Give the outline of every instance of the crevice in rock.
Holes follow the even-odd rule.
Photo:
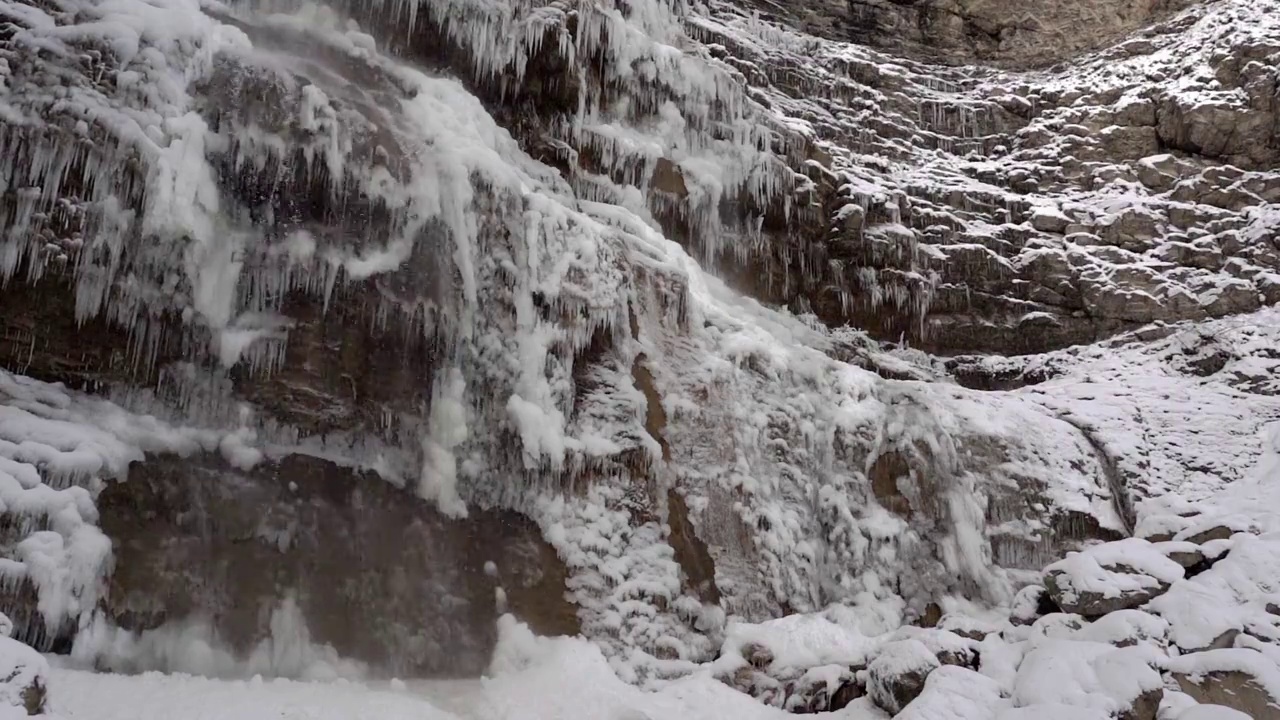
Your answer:
[[[1127,536],[1132,536],[1136,525],[1136,515],[1126,482],[1114,458],[1107,452],[1103,443],[1086,424],[1076,420],[1065,414],[1057,414],[1058,418],[1078,430],[1092,449],[1102,469],[1112,496],[1112,506],[1122,523]]]
[[[683,496],[673,488],[667,492],[668,512],[668,521],[671,531],[668,540],[675,553],[675,558],[684,573],[690,589],[705,603],[717,605],[721,602],[721,594],[715,580],[715,564],[707,546],[697,535],[689,516],[689,508]]]
[[[715,580],[715,563],[705,542],[698,536],[689,514],[689,507],[683,496],[674,488],[668,488],[666,493],[667,509],[667,521],[670,532],[668,539],[689,589],[705,603],[720,604],[721,595]],[[637,355],[632,365],[632,377],[637,388],[641,390],[646,400],[645,427],[648,434],[660,445],[664,464],[671,461],[671,449],[665,437],[667,418],[651,372],[646,365],[647,357],[642,353]],[[632,313],[633,334],[637,331],[635,317]]]
[[[899,479],[909,477],[911,468],[903,454],[895,449],[878,456],[871,466],[869,473],[873,495],[880,504],[888,510],[909,520],[913,513],[909,500],[901,491],[898,484]]]

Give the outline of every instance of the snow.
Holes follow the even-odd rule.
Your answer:
[[[1142,645],[1118,649],[1108,644],[1081,641],[1045,639],[1036,642],[1019,667],[1012,695],[1014,707],[1028,707],[1038,705],[1066,705],[1112,713],[1127,710],[1142,693],[1159,689],[1162,685],[1160,674],[1151,666],[1160,656]]]
[[[1251,720],[1247,714],[1234,709],[1218,705],[1194,705],[1186,709],[1176,716],[1176,720]]]
[[[1171,672],[1189,676],[1193,682],[1202,682],[1205,676],[1217,672],[1245,674],[1275,701],[1280,701],[1280,667],[1263,654],[1252,650],[1236,648],[1224,648],[1189,654],[1169,659],[1166,664],[1166,669]]]
[[[969,669],[955,666],[943,666],[929,675],[923,693],[894,717],[900,720],[990,720],[1008,705],[1008,700],[1002,697],[997,683]]]
[[[1167,593],[1151,601],[1151,609],[1169,621],[1171,641],[1188,650],[1206,648],[1229,631],[1244,629],[1252,619],[1266,617],[1265,607],[1273,593],[1280,592],[1280,534],[1272,533],[1260,537],[1237,535],[1231,551],[1207,571],[1192,578],[1175,583]]]
[[[1058,704],[1039,704],[1037,705],[1006,710],[996,717],[996,720],[1104,720],[1113,716],[1097,709]]]
[[[773,656],[773,666],[777,668],[805,668],[835,663],[851,666],[864,664],[870,652],[878,642],[877,638],[864,636],[858,628],[836,623],[822,616],[810,615],[794,615],[757,624],[732,623],[727,627],[723,646],[724,658],[742,657],[746,646],[753,644],[767,648]]]
[[[537,639],[524,627],[507,616],[500,625],[500,641],[489,677],[478,682],[373,684],[341,680],[323,683],[254,678],[232,681],[153,673],[131,676],[97,674],[65,669],[54,670],[51,679],[53,717],[62,720],[168,720],[176,716],[196,720],[263,720],[285,717],[318,720],[356,718],[450,720],[639,720],[643,718],[682,717],[710,720],[780,720],[789,714],[763,705],[703,675],[684,679],[657,693],[646,693],[619,680],[598,647],[580,639]],[[878,720],[884,716],[874,711],[855,712],[845,715],[855,720]]]
[[[49,665],[45,658],[26,645],[6,637],[0,637],[0,717],[10,720],[11,715],[26,717],[24,691],[37,686],[48,686],[50,670]],[[21,712],[15,712],[16,707]]]
[[[1136,591],[1147,591],[1169,585],[1183,577],[1184,571],[1182,567],[1168,558],[1153,544],[1138,538],[1129,538],[1124,540],[1102,544],[1079,552],[1070,553],[1066,558],[1048,566],[1045,570],[1047,576],[1055,576],[1055,582],[1065,600],[1076,603],[1083,593],[1097,594],[1107,598],[1117,598]]]

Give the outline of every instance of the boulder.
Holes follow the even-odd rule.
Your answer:
[[[1263,654],[1248,649],[1230,648],[1189,654],[1168,660],[1167,670],[1182,691],[1201,703],[1221,705],[1243,713],[1256,720],[1273,720],[1280,717],[1280,668]]]
[[[963,638],[979,641],[988,635],[1000,633],[1001,627],[995,623],[974,618],[957,613],[945,613],[936,625],[939,630],[946,630]]]
[[[1062,704],[1078,709],[1090,708],[1108,713],[1123,720],[1154,720],[1163,694],[1163,684],[1159,673],[1152,666],[1161,656],[1147,646],[1116,648],[1105,643],[1071,640],[1042,639],[1034,643],[1034,649],[1027,653],[1018,669],[1011,699],[1015,706],[1033,706],[1039,704]]]
[[[1049,594],[1045,587],[1038,585],[1031,585],[1018,590],[1011,604],[1010,621],[1016,625],[1031,625],[1042,616],[1059,611],[1058,607]]]
[[[914,638],[886,643],[867,667],[867,690],[873,702],[884,711],[894,716],[923,693],[928,675],[942,666],[934,653],[923,643]]]
[[[1084,551],[1069,554],[1067,558],[1047,567],[1044,576],[1045,587],[1055,603],[1065,611],[1089,617],[1097,617],[1118,610],[1142,605],[1168,590],[1171,584],[1184,576],[1184,568],[1161,553],[1151,542],[1135,538],[1097,545]]]
[[[1133,165],[1140,182],[1148,188],[1158,191],[1164,191],[1170,189],[1177,181],[1180,175],[1184,172],[1185,165],[1169,154],[1161,154],[1143,158]]]
[[[788,684],[789,691],[783,705],[784,709],[790,712],[800,714],[812,714],[829,712],[842,709],[862,694],[853,674],[848,667],[840,665],[826,665],[807,669],[798,680]]]
[[[1280,538],[1239,535],[1230,540],[1216,540],[1202,546],[1209,561],[1215,560],[1220,550],[1216,545],[1232,543],[1232,550],[1208,568],[1192,577],[1174,583],[1167,593],[1151,601],[1149,609],[1169,621],[1169,639],[1185,652],[1230,647],[1236,635],[1254,625],[1263,626],[1272,624],[1265,608],[1280,590]]]
[[[1173,94],[1160,100],[1157,115],[1157,133],[1163,145],[1182,151],[1245,165],[1262,165],[1274,160],[1276,150],[1272,140],[1274,119],[1270,114],[1242,106],[1229,92],[1205,93]]]
[[[1170,559],[1177,563],[1185,569],[1188,569],[1206,561],[1204,550],[1197,544],[1190,542],[1167,541],[1155,543],[1156,547]]]
[[[28,646],[6,637],[0,637],[0,708],[14,708],[31,716],[43,714],[47,698],[49,666],[44,657]],[[1,709],[0,715],[10,717]]]
[[[967,668],[944,666],[931,673],[926,680],[924,690],[896,716],[896,720],[984,720],[989,720],[1010,704],[1002,697],[998,683],[986,676]]]

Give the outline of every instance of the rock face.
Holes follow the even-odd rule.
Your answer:
[[[19,638],[62,651],[91,617],[145,635],[195,621],[240,653],[272,634],[272,609],[289,602],[316,643],[389,672],[472,673],[485,664],[495,613],[510,610],[544,632],[583,632],[642,681],[716,657],[728,615],[752,621],[849,604],[891,626],[938,616],[946,597],[1005,603],[1020,577],[1092,542],[1120,539],[1142,520],[1135,506],[1189,484],[1200,496],[1241,475],[1261,421],[1278,410],[1268,305],[1280,299],[1275,16],[1239,0],[1181,10],[1183,3],[1032,2],[1016,17],[1001,2],[797,3],[760,17],[757,2],[639,0],[347,2],[281,14],[254,2],[220,10],[74,0],[65,8],[0,0],[12,30],[0,34],[0,460],[6,581]],[[1033,606],[1021,623],[1058,609],[1090,617],[1142,604],[1180,578],[1184,567],[1160,554],[1142,567],[1096,559],[1043,578],[1058,608]],[[828,663],[794,694],[764,681],[780,704],[829,708],[859,686]],[[883,667],[876,703],[899,710],[924,688],[925,675]],[[943,59],[1062,66],[1035,73],[932,63]],[[1092,56],[1067,56],[1155,21],[1156,29]],[[852,35],[916,60],[837,40]],[[1185,321],[1217,334],[1191,339]]]
[[[956,62],[991,62],[1017,67],[1052,64],[1116,41],[1137,30],[1161,20],[1192,3],[1181,0],[1127,0],[1117,3],[1086,1],[1065,3],[1040,0],[1014,5],[998,0],[963,2],[957,0],[847,0],[851,35],[892,51]]]
[[[475,510],[465,521],[446,517],[406,492],[376,478],[316,458],[294,455],[241,472],[215,457],[158,457],[132,467],[128,480],[110,484],[98,498],[101,527],[113,543],[116,566],[104,600],[107,616],[124,630],[149,631],[174,621],[206,620],[212,635],[244,658],[271,635],[271,613],[285,597],[295,603],[313,642],[332,646],[341,657],[365,662],[378,672],[398,677],[475,676],[487,666],[494,642],[498,612],[512,612],[540,634],[575,634],[580,630],[574,606],[567,600],[566,568],[532,522],[515,512]]]

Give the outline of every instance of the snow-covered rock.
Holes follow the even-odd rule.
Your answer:
[[[1015,708],[1054,704],[1093,709],[1130,720],[1154,720],[1164,690],[1159,672],[1152,666],[1160,657],[1149,648],[1140,646],[1119,648],[1103,643],[1085,641],[1044,639],[1039,641],[1026,655],[1019,667],[1012,697]]]
[[[925,682],[924,690],[895,716],[899,720],[990,720],[1009,705],[1009,701],[1002,696],[998,684],[986,677],[970,669],[953,666],[944,666],[931,672]]]
[[[9,717],[8,713],[17,711],[27,715],[41,715],[46,707],[49,682],[49,666],[46,659],[29,647],[4,636],[0,641],[0,716]]]
[[[1040,617],[1057,611],[1057,607],[1047,589],[1040,585],[1028,585],[1019,590],[1011,602],[1010,615],[1011,622],[1021,625],[1030,625],[1036,622]]]
[[[919,640],[910,639],[891,642],[881,647],[867,668],[867,693],[876,706],[895,716],[925,692],[927,677],[941,665],[933,652]]]
[[[1044,583],[1051,598],[1065,611],[1092,617],[1104,615],[1112,611],[1139,606],[1168,590],[1173,583],[1183,578],[1185,568],[1170,559],[1154,545],[1142,539],[1131,538],[1095,546],[1073,554],[1045,568]]]
[[[1274,622],[1265,609],[1273,594],[1280,591],[1280,536],[1273,533],[1259,537],[1243,535],[1236,539],[1230,552],[1210,569],[1194,577],[1175,582],[1166,594],[1152,601],[1151,609],[1166,619],[1170,626],[1170,639],[1185,651],[1229,647],[1235,635],[1254,626],[1269,626]]]
[[[1200,703],[1222,705],[1244,713],[1255,719],[1280,717],[1280,666],[1261,653],[1243,649],[1216,649],[1182,656],[1169,660],[1166,668],[1182,690]]]

